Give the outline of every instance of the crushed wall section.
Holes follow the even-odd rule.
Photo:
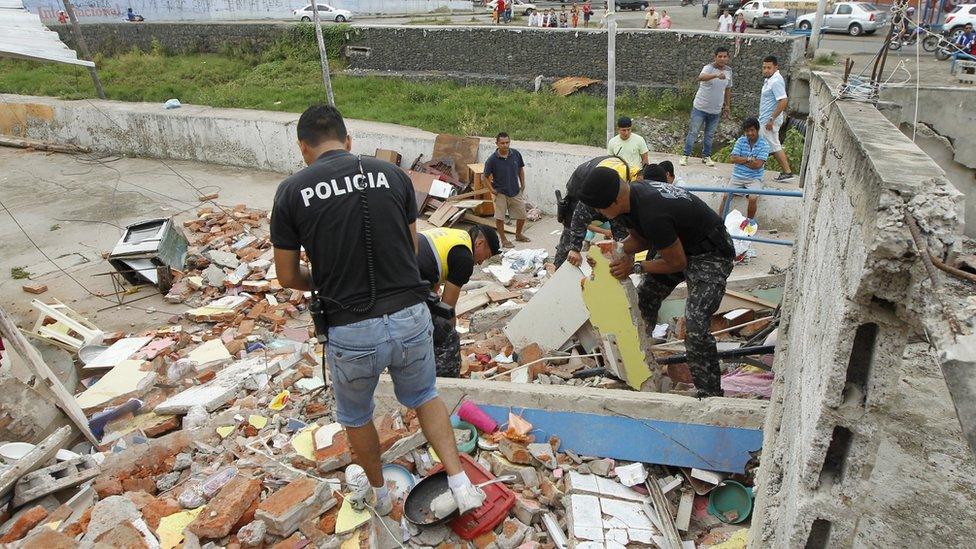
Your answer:
[[[899,379],[901,362],[909,336],[920,328],[919,318],[928,310],[931,299],[922,265],[902,216],[910,210],[928,235],[934,253],[941,253],[953,242],[960,223],[961,197],[939,168],[871,104],[834,100],[839,80],[816,72],[811,79],[811,115],[807,137],[810,148],[803,172],[805,190],[803,220],[799,226],[783,304],[783,318],[774,367],[776,378],[767,418],[750,547],[803,547],[896,546],[911,538],[911,527],[878,510],[877,498],[887,488],[870,481],[885,425],[895,421],[886,406]],[[865,539],[868,526],[893,533],[893,540]],[[933,505],[933,501],[917,501],[918,506]]]
[[[607,76],[607,31],[598,29],[540,29],[474,26],[396,26],[373,25],[350,28],[344,53],[353,69],[440,77],[466,82],[492,83],[532,89],[534,79],[541,75],[549,79],[575,75],[604,81]],[[726,33],[636,29],[618,31],[616,59],[619,89],[674,89],[678,87],[693,89],[701,65],[711,60],[714,49],[722,45],[734,52],[731,63],[735,72],[733,94],[736,105],[756,103],[762,82],[761,61],[767,54],[779,57],[781,73],[788,79],[795,65],[802,60],[803,43],[800,37],[753,35],[736,37]],[[241,50],[262,51],[294,28],[294,24],[252,23],[231,24],[211,23],[149,23],[136,25],[94,24],[84,26],[85,40],[94,53],[109,54],[129,51],[135,46],[147,52],[155,42],[171,52],[218,52]],[[68,45],[74,42],[68,26],[51,26]]]

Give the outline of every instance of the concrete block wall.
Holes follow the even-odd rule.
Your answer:
[[[356,25],[347,35],[346,55],[352,68],[373,71],[431,75],[466,82],[489,82],[530,88],[538,75],[551,79],[578,75],[604,81],[607,76],[606,30],[594,29],[533,29],[522,27]],[[715,47],[726,46],[733,52],[734,87],[733,94],[735,106],[757,105],[762,82],[761,61],[766,55],[778,56],[782,74],[788,79],[794,67],[802,61],[803,42],[800,37],[754,35],[738,36],[726,33],[636,29],[617,31],[617,76],[619,89],[676,89],[683,86],[693,89],[701,66],[711,61]],[[170,52],[221,52],[230,46],[255,51],[264,50],[294,27],[286,23],[147,23],[136,25],[100,24],[85,25],[84,31],[87,44],[94,53],[109,54],[128,51],[134,46],[147,51],[155,40]],[[74,43],[69,26],[51,26],[72,47]]]
[[[935,164],[872,105],[834,99],[839,80],[817,72],[811,77],[811,115],[807,137],[810,147],[802,174],[806,195],[783,304],[783,318],[774,367],[776,378],[766,422],[750,547],[789,547],[826,548],[875,545],[876,540],[862,539],[861,521],[884,523],[892,518],[877,512],[872,496],[879,488],[867,482],[875,465],[882,423],[891,420],[884,407],[895,385],[908,336],[918,329],[932,297],[924,292],[926,276],[903,218],[906,211],[912,212],[939,251],[952,244],[960,223],[961,196]],[[891,531],[905,534],[905,524],[891,523]]]
[[[245,109],[228,109],[191,105],[167,111],[158,104],[90,100],[68,101],[45,97],[3,95],[0,104],[0,133],[51,142],[75,144],[95,151],[133,156],[199,161],[239,166],[290,174],[305,166],[296,148],[296,125],[299,114]],[[602,148],[546,142],[516,142],[514,146],[521,152],[526,162],[528,200],[550,215],[555,211],[555,189],[563,190],[573,170],[584,161],[606,153]],[[352,137],[354,153],[370,155],[378,148],[399,150],[406,168],[420,155],[430,158],[436,135],[419,129],[392,124],[346,119],[347,127]],[[791,232],[800,218],[795,198],[762,197],[761,207],[767,220],[763,225]],[[727,165],[715,170],[693,162],[688,168],[678,168],[678,173],[688,184],[725,187],[731,168]],[[482,138],[477,158],[482,161],[495,151],[494,139]],[[677,166],[677,157],[652,152],[651,161],[670,159]],[[720,198],[718,194],[700,195],[715,208]]]

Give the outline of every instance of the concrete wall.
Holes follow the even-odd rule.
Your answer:
[[[806,193],[783,305],[783,318],[774,367],[776,378],[767,418],[750,547],[949,547],[969,544],[969,530],[951,524],[936,531],[884,511],[884,505],[915,510],[938,505],[950,486],[926,486],[908,477],[896,491],[873,477],[884,427],[898,423],[911,425],[911,418],[889,416],[888,405],[900,376],[900,368],[909,335],[919,328],[933,300],[917,252],[903,220],[906,210],[913,214],[928,236],[934,254],[943,253],[956,237],[962,197],[935,163],[870,104],[834,100],[839,79],[817,72],[811,78],[809,151],[803,172]],[[916,469],[926,468],[929,457],[918,451]]]
[[[4,95],[0,107],[0,133],[59,143],[70,143],[98,151],[136,156],[193,160],[291,173],[304,166],[295,144],[298,114],[240,109],[222,109],[191,105],[167,111],[157,104],[89,100],[67,101],[43,97]],[[587,160],[606,153],[602,148],[546,142],[517,142],[513,144],[526,160],[527,199],[547,213],[555,213],[555,189],[562,190],[575,167]],[[353,138],[353,153],[373,154],[377,148],[393,149],[401,153],[405,167],[420,155],[429,160],[436,135],[422,130],[390,124],[347,119],[347,126]],[[796,198],[762,197],[760,201],[766,227],[792,231],[799,219]],[[687,167],[678,169],[678,173],[688,184],[724,187],[732,170],[729,164],[709,169],[696,161]],[[494,150],[494,140],[482,137],[478,158],[483,162]],[[652,153],[651,160],[658,162],[668,158],[678,167],[677,156]],[[717,208],[719,195],[703,195],[704,199]]]
[[[84,0],[73,3],[79,23],[121,23],[129,7],[150,22],[169,21],[202,21],[221,20],[232,21],[262,19],[288,20],[293,18],[292,11],[310,4],[308,0],[195,0],[168,0],[164,2],[157,0]],[[426,13],[436,10],[460,10],[470,11],[472,6],[470,0],[327,0],[327,4],[352,11],[355,15],[366,14],[395,14]],[[24,5],[30,12],[38,14],[44,22],[55,22],[59,11],[65,9],[59,0],[24,0]]]
[[[910,138],[915,134],[915,141],[945,172],[951,183],[966,196],[964,235],[976,239],[976,132],[972,131],[976,123],[976,90],[959,87],[925,87],[917,90],[918,126],[915,126],[916,88],[912,86],[892,86],[881,89],[881,98],[888,103],[879,105],[879,109]]]
[[[431,75],[467,82],[480,81],[532,89],[533,80],[540,75],[550,79],[568,76],[580,76],[606,80],[606,32],[599,29],[546,29],[482,27],[394,26],[355,26],[347,36],[349,41],[345,51],[352,68],[371,71]],[[702,65],[710,61],[715,47],[727,46],[735,53],[732,60],[734,75],[733,97],[735,105],[758,107],[758,95],[762,85],[761,59],[770,54],[778,57],[783,75],[788,78],[802,56],[802,39],[783,36],[753,35],[741,36],[738,49],[732,34],[662,30],[620,30],[617,39],[617,78],[620,89],[675,89],[683,86],[692,90]],[[88,25],[85,29],[86,41],[93,52],[105,54],[128,51],[135,46],[147,51],[154,39],[171,51],[221,52],[226,45],[258,50],[267,47],[291,28],[289,24],[253,23],[229,25],[200,23],[192,24],[147,23],[136,25]],[[69,27],[52,26],[69,45],[74,45]]]

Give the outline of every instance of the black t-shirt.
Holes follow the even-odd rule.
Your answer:
[[[676,239],[680,239],[685,250],[695,250],[722,222],[721,217],[700,199],[683,188],[670,184],[651,181],[640,181],[630,184],[630,212],[617,218],[651,244],[652,249],[660,250],[674,244]]]
[[[576,198],[581,187],[584,181],[590,172],[599,165],[600,162],[612,157],[608,155],[597,157],[592,159],[579,165],[571,175],[566,187],[568,197]]]
[[[295,250],[304,247],[310,259],[313,285],[326,300],[330,326],[338,326],[391,313],[421,302],[428,293],[416,266],[416,254],[409,226],[418,217],[413,184],[405,173],[390,163],[369,157],[362,157],[362,173],[358,157],[345,151],[329,151],[320,156],[314,163],[283,181],[276,192],[270,225],[271,241],[276,248]],[[360,204],[360,189],[365,186],[368,201],[373,248],[376,289],[376,303],[369,312],[358,314],[347,309],[367,304],[369,300],[369,283],[362,208]]]
[[[472,252],[465,245],[457,245],[450,249],[447,257],[448,269],[448,275],[446,280],[456,286],[461,287],[469,281],[474,269],[474,260]],[[439,282],[438,260],[433,248],[426,240],[426,235],[419,234],[420,241],[418,259],[418,263],[421,279],[431,287]]]

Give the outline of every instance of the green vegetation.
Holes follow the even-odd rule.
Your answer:
[[[426,18],[417,18],[411,19],[406,23],[409,25],[449,25],[453,24],[451,18],[447,17],[428,17]]]
[[[835,52],[831,52],[826,55],[820,55],[809,61],[811,65],[820,66],[834,66],[837,62],[837,55]]]
[[[786,137],[782,144],[793,172],[798,173],[801,165],[804,146],[804,136],[794,128],[787,129]],[[734,141],[711,156],[718,162],[728,162],[734,143]],[[778,172],[783,170],[775,158],[771,154],[765,165],[766,170]]]
[[[30,274],[25,267],[14,267],[10,269],[11,277],[16,280],[19,279],[25,279],[29,278]]]
[[[604,142],[606,110],[604,97],[578,93],[564,98],[548,91],[536,94],[520,90],[507,90],[491,86],[463,85],[442,81],[421,81],[390,77],[363,77],[341,74],[342,65],[333,61],[333,85],[337,104],[346,117],[402,124],[436,132],[489,136],[505,130],[516,140],[537,140],[601,146]],[[108,99],[161,103],[175,97],[185,104],[300,112],[314,101],[325,101],[313,25],[296,25],[290,35],[258,54],[254,46],[228,46],[219,54],[181,53],[166,52],[157,42],[146,52],[135,50],[96,59]],[[0,61],[0,92],[55,96],[71,99],[95,97],[91,81],[85,68],[5,60]],[[692,106],[693,90],[691,83],[677,92],[626,94],[617,97],[617,112],[637,118],[685,119]],[[356,33],[355,28],[339,25],[324,27],[330,58],[336,61],[346,33]]]
[[[54,224],[53,226],[52,224],[49,230],[52,231],[60,230],[61,229],[61,225],[59,224]]]

